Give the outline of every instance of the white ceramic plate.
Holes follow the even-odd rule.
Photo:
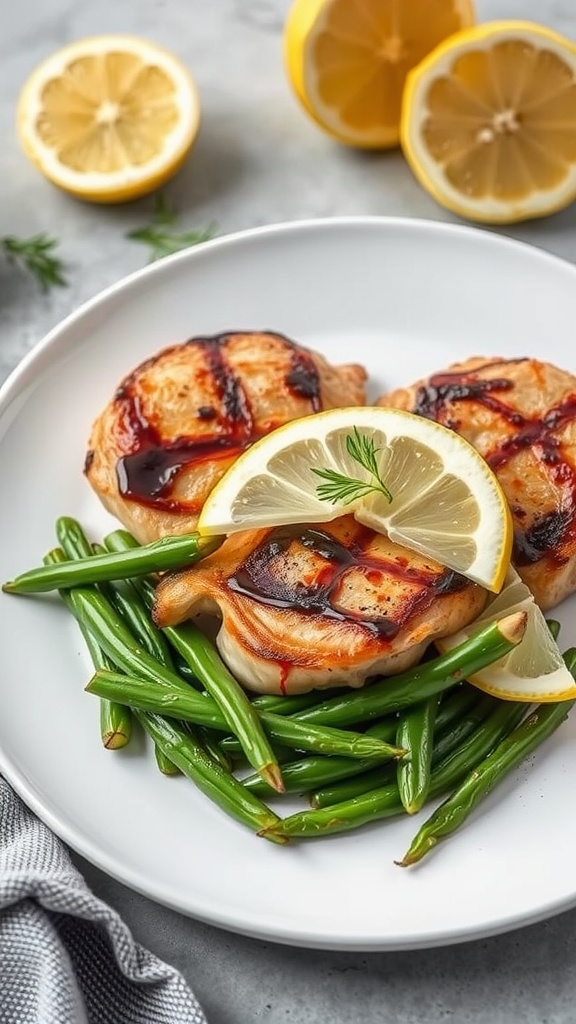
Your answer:
[[[469,825],[414,870],[394,866],[422,819],[391,821],[342,836],[281,848],[256,838],[210,803],[184,778],[167,780],[157,772],[152,755],[138,741],[121,753],[106,752],[99,744],[97,699],[82,692],[91,667],[74,623],[56,599],[0,596],[0,769],[33,810],[82,855],[129,886],[184,913],[234,931],[294,945],[349,950],[386,950],[447,944],[500,932],[545,918],[576,903],[574,780],[576,776],[576,716],[485,802]],[[116,524],[100,508],[81,472],[90,424],[126,372],[162,347],[195,335],[234,329],[274,329],[321,351],[335,361],[362,361],[371,373],[371,395],[474,354],[536,355],[575,370],[574,329],[576,322],[576,268],[546,254],[487,232],[418,221],[349,219],[300,223],[256,230],[215,241],[145,269],[91,301],[52,332],[17,369],[0,394],[0,445],[2,580],[38,563],[55,542],[54,521],[61,514],[77,515],[96,538]],[[576,642],[575,598],[560,608],[563,647]]]

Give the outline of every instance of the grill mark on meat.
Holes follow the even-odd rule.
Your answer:
[[[414,412],[427,418],[439,421],[455,430],[459,426],[458,421],[451,418],[446,409],[448,402],[471,400],[479,402],[486,407],[512,421],[517,414],[511,411],[504,403],[493,397],[493,392],[510,390],[513,385],[508,379],[496,378],[488,380],[466,380],[467,374],[437,374],[430,378],[430,383],[419,388],[416,397]]]
[[[443,594],[455,593],[468,585],[468,580],[447,568],[435,573],[419,571],[406,560],[382,560],[367,550],[373,539],[373,531],[362,527],[352,543],[346,546],[322,529],[293,526],[276,528],[252,552],[227,581],[229,589],[252,600],[281,609],[295,609],[302,613],[322,616],[360,626],[382,640],[393,640],[411,617],[423,612]],[[360,608],[358,614],[338,608],[338,596],[346,574],[351,569],[359,569],[370,583],[378,585],[384,573],[419,588],[403,600],[401,609],[393,616],[363,614],[368,610]],[[274,560],[286,552],[295,541],[325,561],[309,583],[293,585],[279,574],[274,573]]]
[[[416,395],[414,411],[458,431],[459,421],[452,417],[447,407],[450,402],[473,401],[496,413],[517,429],[484,457],[495,472],[520,451],[527,448],[531,448],[545,468],[549,478],[566,494],[563,506],[538,517],[527,530],[515,529],[513,559],[518,567],[535,563],[547,555],[555,564],[562,565],[568,560],[559,551],[564,543],[572,539],[576,531],[576,470],[564,456],[560,439],[554,433],[576,418],[576,394],[569,395],[558,405],[549,410],[540,418],[527,418],[495,397],[493,393],[510,390],[515,385],[505,378],[479,379],[470,371],[437,374],[430,377],[428,384],[419,388]],[[483,365],[483,370],[502,365],[498,362]],[[510,361],[523,362],[524,358]]]
[[[199,512],[196,502],[174,498],[173,488],[180,472],[190,465],[205,461],[236,457],[262,435],[254,423],[249,401],[241,380],[234,372],[227,357],[227,347],[233,336],[246,335],[253,332],[229,332],[216,335],[192,338],[186,344],[204,347],[206,363],[220,401],[220,410],[204,406],[196,411],[200,421],[218,420],[218,433],[211,437],[188,435],[169,441],[165,440],[155,424],[145,417],[138,394],[138,381],[142,372],[154,365],[156,360],[166,355],[166,351],[142,364],[123,381],[115,395],[119,421],[125,438],[124,449],[127,453],[118,459],[116,469],[119,492],[125,498],[148,506],[173,512]],[[321,410],[319,373],[312,357],[289,339],[275,333],[274,338],[282,342],[290,354],[290,367],[283,382],[289,391],[309,401],[311,413]]]
[[[320,388],[319,374],[313,361],[308,353],[294,348],[292,352],[291,361],[292,365],[285,377],[286,386],[295,394],[309,400],[312,412],[321,411]]]

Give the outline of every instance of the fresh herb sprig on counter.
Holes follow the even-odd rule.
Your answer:
[[[57,254],[58,240],[43,231],[26,239],[11,235],[0,237],[0,248],[8,261],[32,275],[45,294],[55,287],[64,287],[68,285],[63,262]],[[178,232],[173,230],[179,216],[162,193],[156,195],[152,224],[128,231],[126,238],[149,246],[151,262],[213,238],[216,232],[216,225],[211,223],[207,227],[188,231]]]
[[[150,250],[150,263],[176,252],[211,239],[215,234],[217,225],[209,224],[206,228],[180,232],[172,231],[177,219],[177,215],[175,211],[170,205],[163,193],[156,195],[152,224],[128,231],[126,238],[139,242],[148,246]]]
[[[32,275],[36,280],[43,292],[47,292],[53,287],[63,287],[68,283],[64,275],[64,264],[56,254],[58,244],[57,240],[43,232],[28,238],[19,238],[15,236],[5,236],[0,241],[4,253],[9,261],[21,267]]]
[[[392,494],[382,479],[377,458],[378,450],[373,439],[362,433],[354,426],[353,435],[346,435],[346,449],[351,458],[370,473],[371,480],[367,481],[345,475],[331,469],[319,469],[311,467],[313,473],[327,482],[318,485],[316,489],[317,496],[321,499],[333,503],[341,502],[346,504],[375,492],[382,493],[391,503]]]

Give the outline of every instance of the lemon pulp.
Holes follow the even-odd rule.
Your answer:
[[[92,201],[115,202],[137,197],[158,187],[176,171],[188,154],[199,127],[199,99],[192,78],[173,55],[146,41],[127,37],[106,36],[78,41],[53,55],[33,72],[21,92],[17,115],[18,130],[24,149],[50,181],[72,193]]]
[[[206,499],[197,526],[201,534],[209,535],[299,523],[323,523],[352,512],[363,524],[497,592],[501,586],[509,563],[512,541],[511,514],[497,479],[478,452],[454,431],[414,414],[387,407],[338,408],[289,422],[261,438],[236,459]],[[391,493],[391,501],[381,489],[364,486],[374,482],[374,476],[350,454],[348,442],[355,430],[373,447],[379,475]],[[350,496],[343,495],[331,501],[321,497],[318,469],[358,481],[362,488]]]
[[[435,50],[410,76],[405,94],[402,121],[402,140],[406,156],[421,183],[443,204],[472,219],[499,222],[509,222],[548,213],[569,203],[576,194],[576,46],[546,28],[521,22],[497,22],[458,33]]]
[[[352,145],[369,148],[384,148],[398,144],[402,93],[407,72],[442,40],[459,29],[474,22],[474,11],[471,0],[437,0],[432,4],[427,0],[295,0],[289,12],[285,26],[285,55],[289,79],[301,103],[314,120],[335,138]]]

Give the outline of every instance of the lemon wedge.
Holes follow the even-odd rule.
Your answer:
[[[439,203],[467,219],[490,223],[510,223],[549,214],[567,206],[576,196],[576,45],[551,30],[526,21],[491,22],[458,33],[438,46],[408,75],[403,104],[401,126],[402,147],[408,162],[421,184]]]
[[[375,0],[295,0],[290,9],[284,27],[285,63],[289,81],[298,99],[311,117],[334,138],[349,145],[367,148],[386,148],[398,145],[402,93],[407,72],[444,38],[475,21],[472,0]]]
[[[523,582],[514,568],[510,565],[502,591],[497,595],[489,598],[485,609],[469,627],[452,636],[435,641],[437,647],[443,653],[467,639],[470,635],[491,622],[518,611],[525,611],[527,615],[527,626],[523,639],[507,656],[470,677],[469,681],[482,690],[503,699],[532,702],[548,702],[576,699],[576,684],[571,673],[567,668],[558,647],[549,630],[544,616],[528,587]]]
[[[102,36],[76,41],[51,56],[32,72],[22,89],[17,108],[17,129],[24,151],[52,184],[82,199],[102,203],[115,203],[134,199],[152,191],[167,181],[183,163],[196,137],[200,122],[200,103],[196,85],[185,67],[169,52],[148,41],[128,36]]]
[[[475,449],[452,430],[414,414],[387,407],[338,408],[295,420],[272,431],[239,456],[207,497],[196,529],[204,536],[289,524],[327,522],[351,512],[357,520],[395,541],[462,574],[490,590],[500,590],[510,560],[512,532],[509,508],[495,475]],[[327,488],[332,497],[322,497]]]

